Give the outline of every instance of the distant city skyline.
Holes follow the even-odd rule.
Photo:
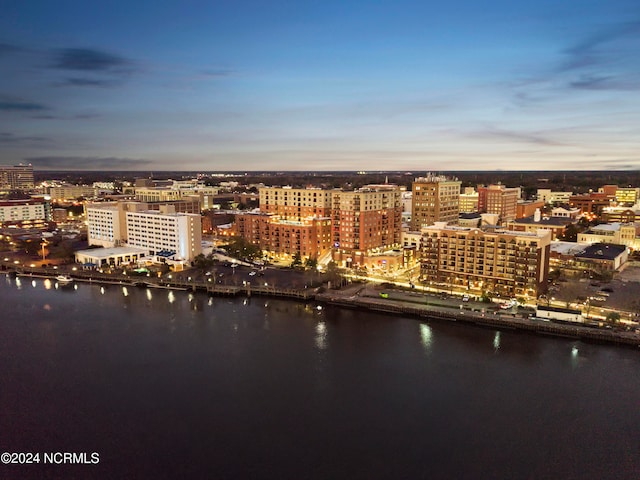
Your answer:
[[[505,0],[437,2],[430,1],[352,2],[218,1],[163,2],[11,1],[4,2],[0,24],[0,164],[32,163],[37,170],[183,170],[200,171],[329,170],[333,171],[594,170],[640,169],[640,11],[635,0],[511,2]]]

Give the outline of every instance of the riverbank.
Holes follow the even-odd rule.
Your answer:
[[[453,305],[456,301],[433,303],[426,296],[411,292],[395,291],[393,296],[384,298],[370,292],[361,284],[351,285],[339,290],[327,290],[323,288],[312,288],[296,289],[246,283],[235,285],[226,285],[203,282],[167,281],[161,278],[106,274],[102,274],[93,270],[78,270],[68,274],[74,281],[90,283],[114,284],[134,287],[171,289],[185,291],[203,291],[210,295],[231,296],[245,296],[258,295],[307,301],[314,300],[319,303],[338,307],[404,315],[440,321],[457,322],[491,328],[516,330],[538,334],[570,338],[586,341],[640,347],[640,334],[635,332],[593,327],[576,324],[550,322],[491,310],[477,303]],[[53,279],[61,273],[58,269],[32,267],[12,268],[2,265],[2,271],[32,278],[49,278]]]
[[[491,328],[516,330],[544,335],[563,337],[592,342],[611,343],[640,348],[640,334],[635,332],[591,327],[578,324],[559,323],[520,316],[516,314],[505,314],[480,307],[461,304],[456,309],[449,306],[439,306],[424,301],[418,302],[405,299],[398,299],[367,296],[362,294],[364,290],[362,287],[349,290],[320,293],[314,297],[317,302],[340,307],[411,316],[433,320],[451,322],[456,322]]]

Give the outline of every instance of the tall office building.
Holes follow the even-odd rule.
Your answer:
[[[457,223],[459,214],[460,190],[461,182],[456,179],[430,174],[425,177],[416,178],[412,185],[412,207],[411,230],[418,231],[422,228],[431,225],[437,222]]]
[[[500,184],[485,186],[478,186],[478,211],[481,213],[495,214],[499,216],[499,222],[504,224],[509,221],[515,220],[517,216],[517,205],[520,195],[520,189],[516,187],[510,188]]]
[[[17,166],[0,166],[0,189],[7,190],[22,190],[26,191],[34,188],[34,182],[33,165],[19,165]]]

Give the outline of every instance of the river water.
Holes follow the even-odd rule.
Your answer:
[[[100,455],[97,464],[58,464],[0,465],[0,478],[200,478],[235,479],[640,479],[640,352],[631,349],[452,324],[332,308],[317,309],[317,305],[262,298],[214,298],[186,292],[81,284],[61,289],[54,281],[0,276],[0,452],[73,452]]]

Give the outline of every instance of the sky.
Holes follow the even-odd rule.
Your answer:
[[[518,1],[508,0],[392,1],[332,0],[134,1],[0,0],[0,164],[32,163],[35,169],[160,171],[165,170],[229,171],[299,170],[432,171],[477,170],[627,170],[640,168],[640,6],[637,0],[558,0]]]

